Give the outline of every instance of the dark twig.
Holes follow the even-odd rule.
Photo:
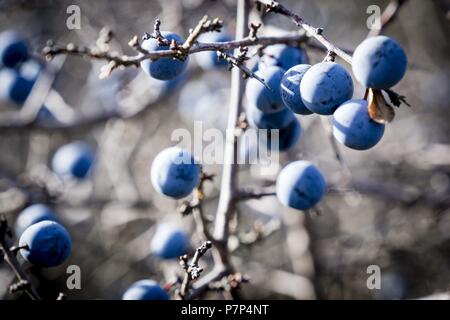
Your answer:
[[[2,216],[0,219],[0,252],[3,252],[5,262],[8,264],[13,271],[18,281],[18,282],[10,286],[10,292],[24,291],[32,300],[39,300],[41,299],[38,293],[31,283],[28,277],[21,267],[16,257],[17,250],[11,246],[10,242],[11,241],[7,238],[11,236],[11,232],[9,229],[6,219]]]
[[[249,27],[250,31],[250,36],[249,34],[250,39],[252,39],[256,41],[258,39],[257,34],[258,31],[262,25],[261,23],[256,24],[252,22],[251,22]]]
[[[243,62],[247,60],[242,57],[234,57],[233,55],[226,52],[219,52],[219,57],[227,61],[230,65],[230,66],[234,66],[238,68],[244,73],[244,77],[249,78],[254,78],[264,85],[264,86],[270,90],[271,90],[262,78],[257,75],[248,68],[247,68]]]
[[[271,190],[260,190],[256,191],[250,190],[242,190],[238,192],[236,196],[236,201],[245,201],[255,199],[260,199],[264,197],[272,196],[276,195],[275,191]]]

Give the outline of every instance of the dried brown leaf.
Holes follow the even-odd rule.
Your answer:
[[[381,91],[373,89],[369,89],[368,98],[368,110],[370,118],[374,121],[381,124],[385,124],[390,122],[394,119],[395,115],[394,109],[385,99]]]

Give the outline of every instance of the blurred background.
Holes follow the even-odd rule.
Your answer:
[[[202,240],[195,234],[192,216],[182,217],[177,210],[180,203],[157,194],[151,185],[149,173],[152,161],[158,152],[172,144],[171,133],[179,127],[193,131],[194,121],[200,120],[205,128],[225,129],[231,73],[226,69],[202,70],[192,55],[186,74],[180,79],[166,83],[151,79],[137,67],[114,71],[109,78],[101,80],[97,77],[104,62],[69,56],[58,56],[47,65],[54,74],[46,103],[47,110],[38,112],[34,120],[23,122],[20,108],[6,101],[0,103],[0,211],[13,226],[18,213],[30,203],[48,203],[69,231],[74,242],[71,257],[65,265],[48,269],[28,268],[44,297],[53,298],[62,290],[71,299],[120,299],[127,287],[135,281],[151,277],[165,284],[182,272],[177,262],[162,261],[150,255],[150,240],[158,223],[169,222],[179,226],[191,234],[191,245],[195,248]],[[449,2],[409,0],[401,9],[397,18],[384,32],[401,43],[408,55],[409,66],[405,77],[394,89],[407,97],[411,106],[398,107],[395,120],[388,125],[383,139],[374,149],[362,152],[340,147],[343,158],[355,182],[355,190],[329,193],[310,216],[283,207],[274,197],[239,204],[235,233],[230,240],[236,269],[252,279],[242,287],[246,297],[256,299],[410,299],[448,292],[450,284],[450,119],[448,94],[450,86],[449,59]],[[1,0],[0,5],[0,30],[15,29],[26,38],[34,55],[43,59],[41,52],[48,39],[65,44],[94,45],[100,30],[107,26],[114,34],[110,49],[129,54],[135,54],[126,44],[134,36],[153,31],[153,22],[157,16],[162,22],[161,29],[174,31],[185,36],[204,14],[223,19],[227,31],[235,32],[235,1],[186,0],[72,1],[30,0]],[[326,36],[340,47],[354,49],[368,34],[366,8],[374,3],[384,9],[389,1],[282,0],[283,4],[306,19],[311,25],[324,27]],[[332,184],[345,178],[345,171],[337,160],[319,115],[299,117],[303,130],[301,139],[294,149],[279,156],[282,166],[296,159],[306,159],[316,164]],[[61,145],[80,139],[90,144],[97,151],[95,168],[87,181],[63,184],[49,170],[53,154]],[[205,213],[214,217],[219,191],[221,165],[205,167],[206,171],[218,175],[214,182],[206,184]],[[273,226],[274,230],[267,238],[251,245],[239,244],[238,237],[252,230],[255,221]],[[277,177],[260,177],[252,166],[243,165],[238,176],[243,186],[266,184]],[[81,267],[81,290],[67,290],[66,285],[66,267],[72,263]],[[0,263],[0,294],[5,300],[21,297],[7,293],[7,287],[13,280],[13,274],[5,263]],[[81,30],[70,30],[66,27],[67,7],[74,4],[81,8]],[[366,285],[369,265],[378,265],[381,269],[381,290],[369,290]],[[265,26],[292,31],[296,29],[288,19],[269,14],[264,20]],[[311,63],[322,61],[325,53],[306,48]],[[212,267],[209,252],[201,262],[207,273]],[[355,97],[363,97],[364,89],[355,82]],[[211,292],[206,298],[222,298],[221,293]]]

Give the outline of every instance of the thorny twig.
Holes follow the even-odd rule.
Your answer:
[[[263,79],[257,75],[248,68],[247,68],[243,62],[249,58],[246,56],[247,50],[241,47],[240,50],[240,54],[236,57],[226,52],[220,52],[218,53],[219,57],[225,60],[229,63],[230,67],[234,66],[239,68],[244,73],[244,77],[247,78],[254,78],[264,85],[264,86],[270,90],[271,90]]]
[[[212,243],[209,241],[205,241],[201,246],[197,248],[193,258],[189,264],[187,255],[185,255],[180,257],[180,264],[184,271],[185,271],[185,275],[179,291],[179,294],[182,299],[185,299],[189,289],[189,285],[191,281],[199,278],[203,268],[198,265],[199,261],[202,256],[212,247]]]

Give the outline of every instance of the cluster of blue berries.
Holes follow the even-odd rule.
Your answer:
[[[305,51],[301,48],[292,47],[283,44],[279,44],[266,48],[256,67],[255,74],[260,78],[264,79],[264,84],[254,78],[249,79],[247,83],[245,92],[248,103],[246,112],[248,121],[255,128],[268,130],[259,143],[263,143],[267,148],[272,149],[276,148],[280,151],[287,151],[297,144],[300,138],[302,130],[300,123],[292,109],[286,107],[284,102],[283,93],[280,85],[287,69],[306,63],[308,59]],[[272,136],[273,132],[278,132],[277,138]],[[274,140],[279,142],[277,146],[272,145]]]
[[[0,33],[0,104],[4,103],[13,106],[21,108],[29,97],[39,78],[46,69],[45,63],[41,60],[31,56],[27,42],[19,33],[13,30],[7,30]],[[39,121],[55,121],[55,117],[48,107],[49,106],[44,104],[39,109],[36,118]]]
[[[339,142],[350,148],[358,150],[367,150],[376,145],[382,138],[384,131],[384,125],[373,121],[369,116],[367,100],[357,99],[352,100],[353,90],[353,84],[351,76],[341,65],[334,62],[322,62],[312,66],[298,65],[288,70],[281,81],[281,93],[284,104],[296,113],[304,115],[312,113],[323,115],[333,115],[333,134]],[[357,80],[365,87],[380,90],[389,88],[399,82],[406,72],[407,60],[404,51],[396,41],[386,36],[378,36],[364,40],[356,49],[353,58],[353,72]]]
[[[24,209],[17,217],[15,224],[15,233],[19,240],[19,245],[23,247],[20,251],[21,255],[30,263],[41,267],[52,267],[60,265],[64,263],[70,255],[72,244],[70,236],[66,229],[62,226],[56,215],[46,204],[33,204]],[[85,143],[76,141],[63,146],[56,151],[52,163],[54,172],[62,178],[66,178],[79,180],[85,178],[88,174],[94,162],[94,156],[90,146]]]
[[[280,152],[294,146],[300,130],[295,128],[290,119],[295,118],[294,113],[303,116],[315,113],[321,115],[333,115],[333,136],[344,145],[355,150],[367,150],[376,145],[381,139],[384,133],[385,126],[372,120],[369,115],[368,102],[362,99],[353,99],[353,81],[348,71],[338,63],[326,61],[311,66],[307,63],[306,54],[294,54],[303,50],[280,45],[267,48],[269,55],[264,55],[259,62],[256,74],[265,80],[265,86],[256,79],[248,80],[246,94],[248,103],[247,116],[250,124],[260,129],[280,129],[279,140]],[[407,62],[406,56],[400,45],[394,40],[385,36],[378,36],[364,40],[356,49],[353,58],[353,72],[357,80],[365,87],[380,90],[387,89],[399,82],[406,72]],[[280,202],[289,207],[300,210],[308,210],[320,201],[326,190],[326,183],[320,171],[308,161],[295,161],[284,168],[277,178],[276,194]],[[298,61],[293,65],[288,62]]]
[[[25,102],[31,91],[39,75],[43,66],[40,62],[30,57],[28,46],[25,40],[16,32],[12,30],[8,30],[0,33],[0,93],[0,100],[6,102],[11,102],[20,106]]]

